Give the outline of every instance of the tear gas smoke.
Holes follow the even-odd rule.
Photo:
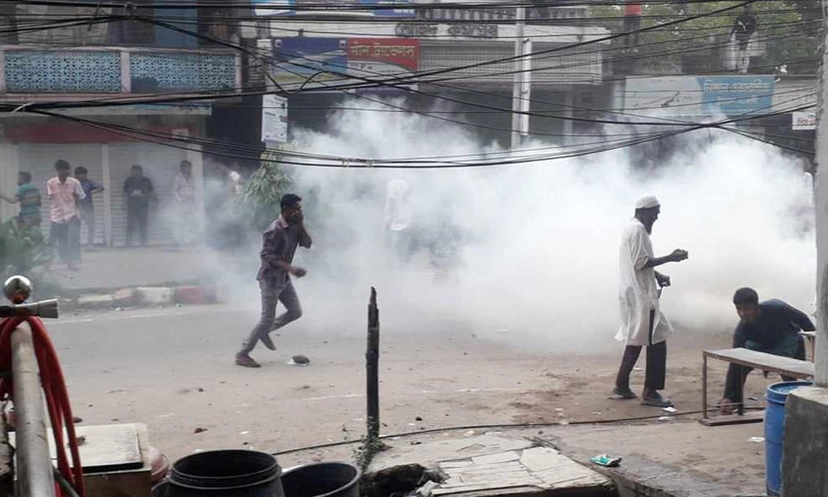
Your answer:
[[[619,322],[617,261],[621,232],[633,215],[635,199],[646,192],[659,196],[663,211],[652,232],[656,256],[680,247],[689,251],[689,261],[659,268],[673,278],[673,287],[665,289],[661,307],[681,333],[702,333],[732,328],[737,319],[730,300],[735,289],[744,285],[758,289],[761,298],[777,297],[810,312],[815,286],[815,260],[810,179],[799,162],[783,155],[778,149],[722,132],[704,136],[705,143],[648,172],[637,171],[624,150],[580,158],[517,166],[439,170],[403,170],[298,168],[292,171],[297,192],[304,193],[306,217],[316,245],[311,252],[298,251],[296,263],[309,268],[309,276],[296,284],[306,310],[302,329],[363,333],[369,286],[378,287],[383,331],[461,330],[537,351],[590,350],[601,344],[610,345]],[[330,114],[330,129],[323,133],[300,130],[296,133],[299,149],[322,154],[370,158],[410,157],[485,153],[497,149],[477,142],[472,130],[409,114],[343,111]],[[382,227],[387,182],[399,178],[410,184],[411,219],[408,243],[414,249],[402,255],[388,248],[388,230]],[[252,280],[244,284],[255,292]]]

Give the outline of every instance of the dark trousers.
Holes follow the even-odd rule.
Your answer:
[[[137,231],[139,236],[140,244],[146,247],[148,235],[147,233],[148,219],[148,206],[138,205],[128,205],[127,210],[127,225],[126,242],[129,247],[133,245],[132,241]]]
[[[666,368],[667,350],[666,341],[647,346],[646,359],[645,390],[654,391],[665,389],[666,375]],[[616,381],[616,387],[622,391],[630,390],[630,375],[636,364],[641,352],[642,346],[626,346],[624,352]],[[652,337],[653,331],[655,312],[650,311],[649,336]]]
[[[754,368],[751,368],[730,363],[726,377],[724,397],[737,405],[737,411],[741,414],[744,409],[744,384],[747,377]],[[745,348],[771,354],[803,360],[806,360],[804,341],[801,336],[796,335],[792,335],[783,339],[773,346],[764,347],[755,342],[748,341]],[[796,379],[782,375],[783,381],[793,381]]]
[[[65,263],[70,264],[77,263],[81,261],[80,238],[80,219],[76,216],[65,222],[61,223],[51,222],[50,240],[57,249],[58,254]]]
[[[302,310],[300,302],[290,279],[280,281],[261,281],[260,284],[262,309],[260,319],[258,323],[243,342],[239,354],[247,354],[254,349],[261,336],[266,335],[302,317]],[[287,308],[283,314],[276,316],[276,308],[279,301]]]
[[[625,48],[626,47],[639,45],[639,31],[641,28],[641,16],[632,16],[628,15],[624,17],[624,22],[623,31],[630,33],[625,36],[624,41]]]

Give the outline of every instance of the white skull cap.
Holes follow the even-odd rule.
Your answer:
[[[636,209],[648,209],[657,207],[661,206],[659,200],[653,195],[645,195],[640,197],[636,203]]]

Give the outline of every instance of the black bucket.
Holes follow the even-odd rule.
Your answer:
[[[282,481],[285,497],[359,497],[359,480],[362,472],[356,467],[347,463],[331,462],[307,465],[285,472],[282,476]]]
[[[169,480],[153,488],[153,497],[201,497],[212,496],[233,497],[284,497],[281,481],[281,469],[273,456],[260,452],[245,450],[219,450],[199,453],[184,457],[173,464]]]

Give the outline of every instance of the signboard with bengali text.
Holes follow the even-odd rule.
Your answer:
[[[419,68],[420,54],[420,41],[416,39],[398,38],[315,38],[298,37],[273,39],[273,59],[279,61],[272,66],[271,77],[285,89],[295,89],[300,86],[305,90],[334,90],[338,87],[363,84],[367,82],[389,80],[391,84],[355,90],[361,92],[376,92],[401,91],[417,86],[404,80],[415,74]],[[391,86],[399,79],[401,87]]]
[[[628,112],[640,115],[662,115],[666,117],[687,118],[733,118],[764,114],[772,112],[775,84],[773,76],[676,76],[654,77],[631,77],[626,79],[624,94],[624,108]]]

